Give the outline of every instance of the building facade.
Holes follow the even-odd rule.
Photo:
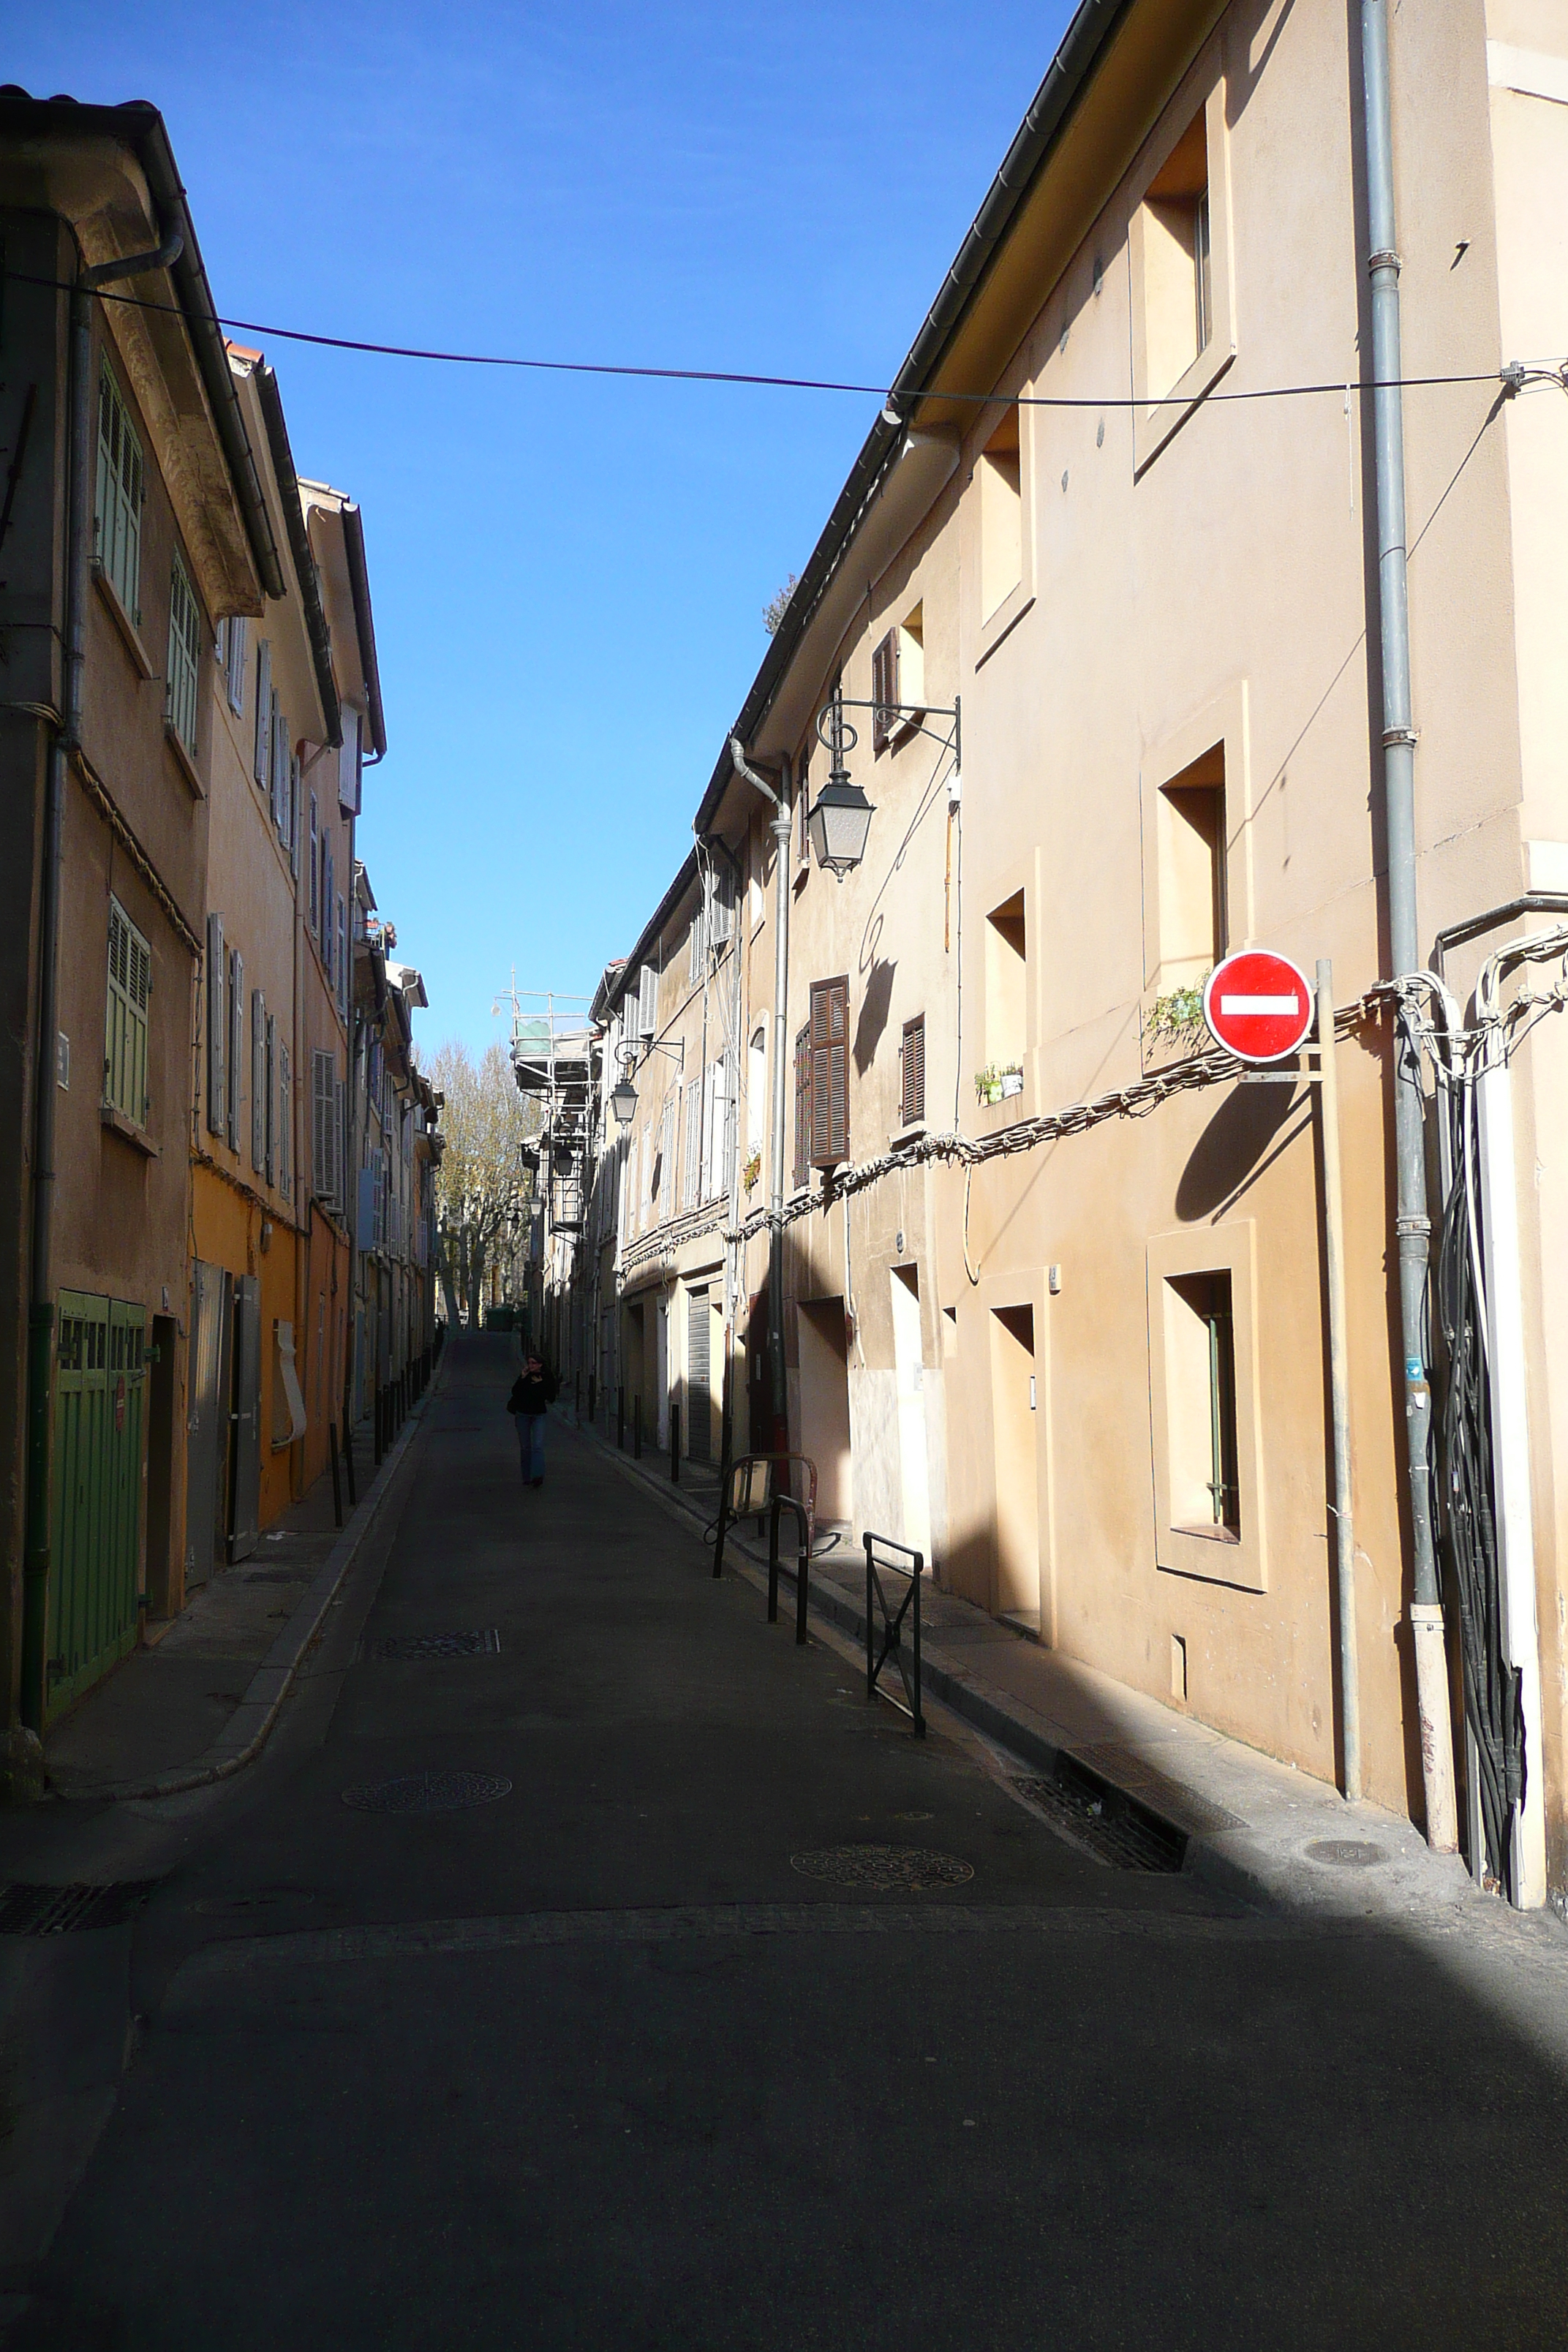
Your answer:
[[[740,1444],[781,1433],[817,1463],[824,1517],[919,1546],[946,1584],[1038,1640],[1328,1781],[1344,1775],[1347,1675],[1359,1691],[1361,1788],[1445,1840],[1453,1784],[1472,1867],[1528,1904],[1568,1885],[1563,1740],[1568,1591],[1560,1396],[1548,1340],[1562,1282],[1563,1024],[1553,1009],[1568,816],[1548,548],[1568,502],[1561,368],[1562,239],[1542,232],[1568,142],[1562,25],[1525,0],[1365,20],[1390,52],[1386,148],[1355,15],[1329,5],[1133,0],[1079,12],[813,553],[697,809],[697,845],[604,1006],[640,1050],[679,1031],[679,1076],[637,1059],[637,1112],[619,1183],[620,1367],[659,1403],[691,1376],[679,1306],[737,1254],[723,1328]],[[1225,955],[1254,944],[1331,971],[1342,1145],[1354,1550],[1352,1622],[1339,1619],[1319,1094],[1310,1083],[1250,1085],[1202,1033],[1200,985]],[[1413,725],[1391,705],[1383,667],[1392,485],[1370,355],[1393,273],[1360,162],[1370,125],[1398,227],[1405,388],[1376,377],[1402,410]],[[711,1048],[678,939],[704,860],[739,869],[734,997],[705,950],[741,1182],[727,1197],[687,1097]],[[1423,1073],[1431,1207],[1394,1180],[1401,1061]],[[845,797],[872,804],[863,854],[837,878],[808,842]],[[1431,1343],[1414,1357],[1401,1333],[1401,1249],[1426,1289]],[[1398,954],[1390,861],[1412,877],[1420,955]],[[1500,1541],[1489,1564],[1457,1465],[1476,1463]],[[1412,1496],[1437,1528],[1438,1599],[1425,1596]],[[1486,1403],[1466,1430],[1453,1363],[1479,1360]],[[1434,1442],[1412,1476],[1405,1424],[1431,1401]],[[1414,759],[1414,837],[1401,833],[1394,765]],[[1446,1639],[1436,1683],[1418,1687],[1421,1644]]]

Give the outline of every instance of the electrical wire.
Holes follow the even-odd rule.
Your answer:
[[[569,360],[447,350],[334,335],[216,314],[218,325],[231,331],[351,353],[458,366],[598,377],[844,394],[910,404],[926,401],[1065,410],[1157,409],[1167,402],[1126,395],[1001,394],[994,390],[973,392],[931,385],[916,388],[744,371]],[[1567,359],[1476,372],[1404,376],[1397,379],[1356,378],[1250,388],[1210,390],[1204,397],[1205,404],[1294,398],[1396,388],[1403,390],[1499,383],[1516,390],[1541,383],[1568,390]],[[181,306],[105,288],[96,289],[97,299],[179,318],[185,316]],[[5,269],[0,276],[26,285],[68,292],[76,290],[69,280]],[[1191,395],[1172,395],[1169,404],[1185,406]]]

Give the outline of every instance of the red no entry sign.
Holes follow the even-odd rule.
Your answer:
[[[1268,951],[1247,950],[1226,959],[1210,975],[1204,992],[1204,1013],[1209,1031],[1223,1047],[1247,1061],[1262,1063],[1279,1059],[1297,1050],[1309,1035],[1313,1021],[1313,991],[1302,973],[1289,960]]]

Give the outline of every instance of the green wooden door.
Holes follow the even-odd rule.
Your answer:
[[[60,1295],[53,1463],[53,1551],[49,1600],[47,1719],[53,1719],[134,1644],[137,1628],[145,1382],[145,1315],[142,1307],[68,1291]]]

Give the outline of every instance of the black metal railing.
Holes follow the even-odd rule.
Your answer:
[[[866,1559],[867,1699],[875,1698],[881,1673],[889,1657],[894,1661],[904,1690],[903,1703],[888,1691],[882,1695],[910,1716],[914,1737],[925,1737],[921,1683],[921,1587],[925,1565],[922,1552],[868,1531],[864,1538]],[[884,1575],[908,1578],[908,1588],[894,1609],[881,1581]],[[907,1619],[910,1630],[907,1643],[904,1633]]]
[[[726,1466],[721,1476],[719,1516],[715,1526],[714,1579],[722,1575],[725,1544],[729,1528],[736,1519],[766,1511],[778,1486],[777,1465],[802,1464],[805,1474],[806,1548],[808,1555],[815,1546],[818,1473],[814,1460],[803,1454],[782,1451],[742,1454]],[[763,1474],[765,1491],[760,1495],[756,1492],[758,1470]]]

